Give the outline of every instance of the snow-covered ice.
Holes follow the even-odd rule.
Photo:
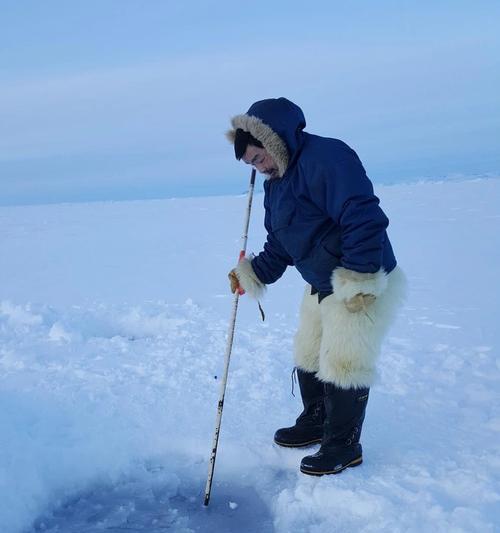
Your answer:
[[[376,189],[391,220],[390,235],[399,261],[410,281],[409,298],[384,345],[378,383],[373,388],[363,431],[364,465],[338,475],[315,479],[301,474],[297,467],[305,451],[280,449],[271,443],[275,428],[292,423],[300,409],[300,399],[291,395],[292,346],[303,282],[292,269],[270,289],[263,302],[267,321],[262,324],[256,305],[245,298],[241,300],[210,507],[202,505],[232,297],[228,292],[226,274],[237,258],[246,197],[230,197],[0,208],[0,531],[5,533],[134,531],[303,532],[491,532],[500,530],[500,360],[499,351],[500,179],[387,186]],[[248,250],[258,252],[264,239],[262,197],[256,196]]]

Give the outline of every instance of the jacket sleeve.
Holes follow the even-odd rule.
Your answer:
[[[261,282],[265,284],[271,284],[278,280],[283,274],[288,266],[293,265],[293,260],[273,234],[270,220],[271,216],[268,202],[267,193],[264,198],[265,216],[264,221],[264,225],[267,231],[267,238],[262,251],[252,260],[252,267],[255,273]]]
[[[252,263],[252,267],[255,273],[261,282],[265,284],[271,284],[278,280],[283,274],[288,266],[293,264],[292,260],[276,238],[270,233],[268,233],[266,242],[263,251],[253,258]]]
[[[328,165],[317,165],[313,170],[311,194],[314,200],[331,218],[341,228],[341,265],[347,269],[363,273],[375,273],[381,269],[383,261],[383,249],[389,221],[379,205],[379,199],[374,195],[373,188],[358,157],[354,151],[346,147],[341,158],[337,158]]]

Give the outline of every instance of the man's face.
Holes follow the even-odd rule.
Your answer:
[[[248,145],[244,155],[243,154],[242,160],[247,164],[254,166],[257,170],[259,172],[271,178],[279,178],[279,173],[278,168],[273,159],[265,149],[251,145]]]

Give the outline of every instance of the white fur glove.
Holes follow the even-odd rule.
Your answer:
[[[252,267],[250,258],[244,257],[233,270],[232,269],[228,275],[230,281],[231,289],[233,293],[240,288],[241,288],[252,297],[258,300],[263,296],[266,286],[259,280]]]

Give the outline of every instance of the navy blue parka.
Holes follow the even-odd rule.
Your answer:
[[[374,194],[372,185],[356,153],[350,147],[340,140],[313,135],[303,131],[306,123],[302,110],[295,104],[284,98],[261,100],[252,105],[246,114],[250,117],[255,117],[271,128],[285,144],[288,154],[286,169],[281,177],[267,179],[264,184],[265,227],[268,234],[263,251],[252,259],[252,269],[263,284],[271,284],[281,277],[288,265],[294,265],[307,283],[321,293],[331,293],[334,289],[331,283],[332,273],[335,268],[341,266],[360,273],[375,273],[382,269],[388,273],[396,267],[396,260],[386,231],[389,221],[379,205],[379,200]]]

